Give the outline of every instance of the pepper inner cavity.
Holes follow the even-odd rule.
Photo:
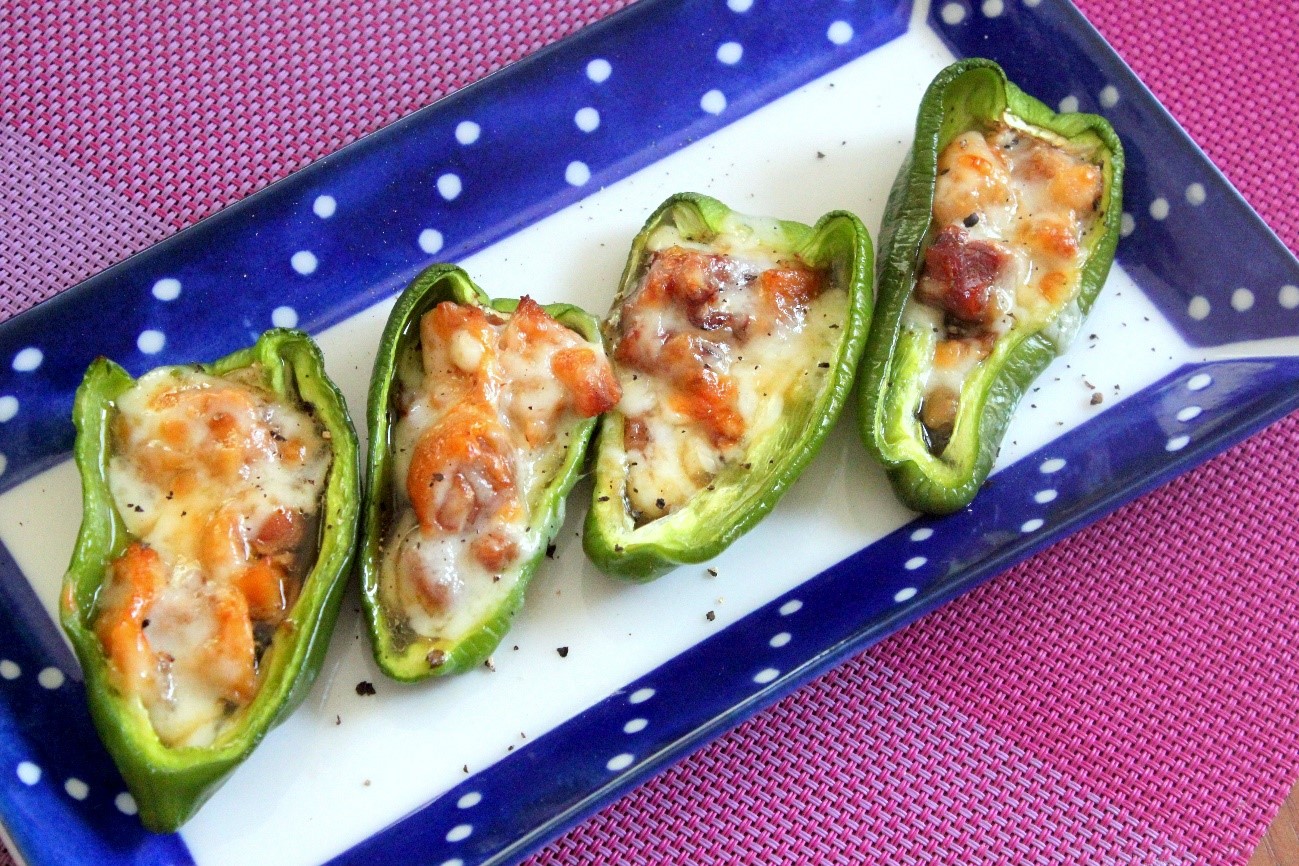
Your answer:
[[[1085,240],[1099,219],[1097,204],[1102,192],[1102,172],[1091,150],[1040,136],[1002,122],[960,134],[940,153],[929,239],[923,253],[919,278],[904,315],[911,327],[934,333],[934,346],[916,414],[929,451],[939,457],[949,445],[965,385],[1004,335],[1017,328],[1039,327],[1075,298],[1087,252]]]

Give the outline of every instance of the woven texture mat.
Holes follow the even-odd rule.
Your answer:
[[[1293,636],[1299,632],[1299,486],[1292,482],[1299,416],[1292,416],[1215,460],[1037,556],[794,694],[553,843],[529,863],[767,863],[1244,862],[1299,772],[1299,680]],[[534,3],[365,2],[341,8],[296,0],[274,5],[229,0],[169,5],[62,2],[5,4],[0,18],[0,319],[14,314],[325,154],[626,4],[564,0]],[[1299,249],[1299,141],[1291,104],[1299,86],[1299,0],[1264,4],[1084,2],[1083,10],[1291,248]]]

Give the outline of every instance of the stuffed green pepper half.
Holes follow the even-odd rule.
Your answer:
[[[382,337],[371,386],[369,476],[360,556],[364,601],[377,661],[386,674],[403,682],[463,671],[483,663],[500,641],[523,602],[526,586],[563,519],[565,498],[578,477],[596,418],[618,400],[618,387],[600,341],[597,320],[567,303],[542,306],[531,299],[491,301],[459,267],[437,264],[420,274],[398,299]]]
[[[1017,88],[994,62],[975,58],[955,63],[937,75],[921,102],[913,146],[890,195],[882,227],[877,311],[868,340],[860,383],[862,436],[868,448],[883,462],[898,497],[915,510],[939,515],[968,505],[992,469],[1011,415],[1030,383],[1067,347],[1106,279],[1120,234],[1123,151],[1116,134],[1102,117],[1080,113],[1057,114]]]
[[[871,309],[872,250],[868,233],[857,217],[842,211],[829,213],[815,225],[741,215],[715,199],[689,193],[672,196],[651,217],[636,238],[610,315],[603,326],[623,395],[616,409],[604,418],[598,438],[594,499],[585,527],[584,549],[601,570],[636,581],[650,581],[680,564],[710,560],[767,515],[819,449],[846,400],[863,347]]]
[[[74,399],[75,455],[83,486],[83,520],[61,598],[61,622],[83,667],[91,716],[151,830],[174,830],[192,815],[268,732],[304,699],[322,663],[350,569],[359,513],[357,441],[341,397],[325,373],[319,350],[305,333],[272,329],[250,347],[210,364],[158,368],[136,380],[108,359],[92,362]]]

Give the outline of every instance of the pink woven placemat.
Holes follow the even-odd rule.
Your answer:
[[[1299,416],[1294,416],[1041,554],[813,683],[586,822],[533,858],[530,864],[912,863],[1245,862],[1299,771],[1299,667],[1290,637],[1299,632],[1299,486],[1292,482]],[[0,319],[6,318],[329,152],[622,6],[624,0],[407,4],[374,0],[340,11],[330,4],[221,2],[164,5],[64,2],[7,3],[0,24]],[[1290,104],[1299,88],[1299,0],[1268,5],[1082,0],[1083,10],[1293,250],[1299,247],[1299,144]]]

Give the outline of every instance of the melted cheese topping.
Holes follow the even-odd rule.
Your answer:
[[[706,245],[686,240],[674,226],[664,225],[652,234],[647,245],[648,263],[640,283],[625,299],[613,318],[616,368],[623,395],[618,408],[624,417],[623,443],[627,465],[626,501],[639,526],[681,508],[725,468],[742,461],[752,445],[778,426],[788,403],[820,387],[831,366],[849,301],[845,289],[830,286],[827,273],[782,256],[754,239],[723,235]]]
[[[260,387],[261,369],[254,366],[220,378],[189,369],[162,369],[147,374],[116,400],[109,474],[111,494],[133,541],[111,566],[98,598],[95,624],[118,689],[140,697],[161,740],[169,746],[206,746],[215,741],[232,717],[256,695],[263,652],[294,602],[313,563],[321,499],[332,457],[323,433],[308,413]]]
[[[989,354],[1000,336],[1016,328],[1035,327],[1063,311],[1075,310],[1081,270],[1087,258],[1086,237],[1098,222],[1103,172],[1089,152],[1006,123],[988,129],[967,131],[956,137],[939,156],[931,235],[916,288],[903,316],[909,327],[932,331],[937,337],[919,414],[936,454],[941,452],[951,431],[964,384]],[[1076,325],[1078,316],[1062,315],[1061,322]],[[1071,335],[1063,330],[1055,337],[1066,342]]]
[[[394,477],[398,479],[396,521],[386,537],[379,592],[397,633],[455,641],[488,618],[521,577],[518,565],[536,554],[541,538],[532,525],[531,502],[562,464],[573,428],[582,419],[600,414],[615,403],[619,393],[603,349],[558,322],[526,296],[511,317],[476,306],[443,302],[421,318],[419,346],[398,361],[396,402],[399,415],[393,431]]]

